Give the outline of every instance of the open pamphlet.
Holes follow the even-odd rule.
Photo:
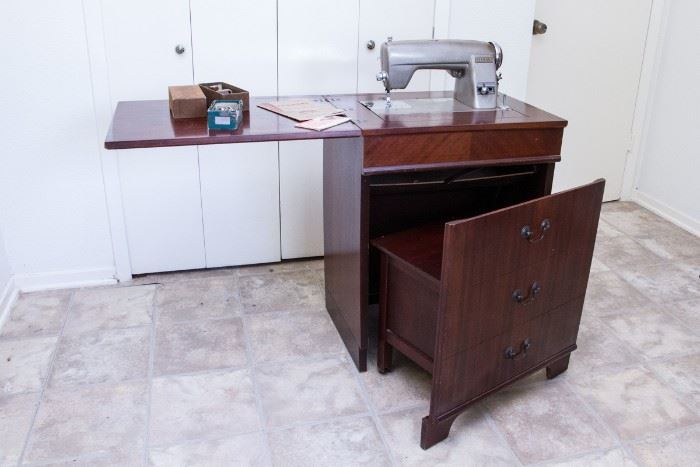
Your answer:
[[[315,100],[307,98],[297,98],[295,99],[288,99],[266,103],[259,104],[258,107],[279,114],[297,121],[296,127],[320,131],[350,121],[350,118],[343,116],[346,111],[336,107],[324,100]]]
[[[321,117],[302,122],[296,124],[295,127],[313,130],[320,131],[351,121],[349,117],[334,115],[330,115]]]

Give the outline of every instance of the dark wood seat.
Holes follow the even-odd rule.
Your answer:
[[[550,379],[566,370],[571,352],[576,349],[576,341],[592,257],[605,181],[599,180],[591,184],[467,219],[427,225],[373,239],[372,244],[380,253],[380,314],[377,369],[382,373],[390,370],[393,347],[433,374],[430,413],[423,420],[420,446],[425,449],[446,438],[454,419],[473,402],[545,366]]]

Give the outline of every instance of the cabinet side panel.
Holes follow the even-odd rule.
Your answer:
[[[366,219],[367,211],[361,174],[362,146],[362,138],[345,138],[324,140],[324,175],[323,179],[324,193],[324,230],[326,307],[360,372],[366,370],[367,336],[366,331],[367,295],[367,259],[368,245]]]

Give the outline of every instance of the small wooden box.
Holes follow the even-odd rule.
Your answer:
[[[208,107],[216,100],[241,100],[243,103],[243,111],[249,111],[249,92],[243,89],[224,82],[211,82],[209,83],[200,83],[199,85],[201,89],[206,97]],[[220,85],[223,89],[227,89],[231,91],[231,93],[223,94],[214,90],[209,86]]]
[[[173,118],[177,119],[184,118],[198,118],[207,116],[207,101],[206,97],[199,86],[193,85],[186,85],[182,86],[168,86],[170,110]]]

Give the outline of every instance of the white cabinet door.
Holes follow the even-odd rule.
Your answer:
[[[535,0],[480,0],[462,1],[454,0],[450,2],[448,26],[449,38],[488,41],[495,41],[502,47],[504,54],[502,71],[503,79],[500,84],[500,91],[520,99],[525,99],[526,94],[533,20],[534,20]],[[444,84],[431,83],[432,89],[454,90],[454,79],[444,71],[433,78],[442,77]],[[444,37],[444,29],[441,18],[438,23],[440,31],[437,37]],[[443,11],[443,4],[439,4],[440,10]]]
[[[358,58],[358,92],[385,92],[382,83],[376,80],[376,74],[380,71],[379,56],[380,46],[389,36],[396,40],[431,39],[433,31],[434,9],[434,0],[360,0],[360,12]],[[426,70],[420,70],[414,74],[406,91],[428,91],[430,87],[430,72]]]
[[[305,141],[289,141],[280,143],[280,197],[282,258],[287,259],[305,257],[322,256],[324,251],[323,236],[323,140],[307,140]]]
[[[280,261],[280,249],[279,181],[278,176],[278,142],[272,142],[199,146],[203,218],[206,243],[206,267],[214,267]]]
[[[105,47],[109,72],[110,90],[113,104],[121,100],[168,99],[167,89],[168,85],[192,84],[192,67],[189,10],[189,0],[101,0]],[[182,54],[175,51],[178,46],[182,47]]]
[[[196,147],[176,147],[123,150],[119,154],[119,170],[130,259],[133,274],[164,271],[205,268],[204,240],[202,225],[199,174]]]
[[[279,81],[279,95],[304,94],[351,93],[356,92],[357,78],[357,51],[359,0],[279,0],[278,11]]]
[[[554,189],[558,191],[582,184],[599,177],[606,178],[604,201],[618,199],[621,193],[628,152],[631,146],[631,132],[634,119],[649,22],[652,0],[619,0],[612,2],[601,0],[582,2],[571,0],[538,0],[537,5],[537,17],[548,25],[547,33],[533,38],[528,89],[528,101],[568,120],[570,125],[565,129],[562,150],[562,162],[557,164],[554,180]],[[612,43],[616,53],[609,53]]]
[[[357,88],[357,54],[359,7],[359,0],[279,0],[278,10],[279,78],[279,95],[341,93],[355,93]],[[280,142],[280,205],[282,228],[282,258],[306,257],[322,255],[323,249],[322,143],[318,141],[301,142]]]
[[[195,82],[223,81],[247,89],[252,95],[263,96],[277,95],[277,25],[276,0],[190,0],[191,16],[194,72]]]

